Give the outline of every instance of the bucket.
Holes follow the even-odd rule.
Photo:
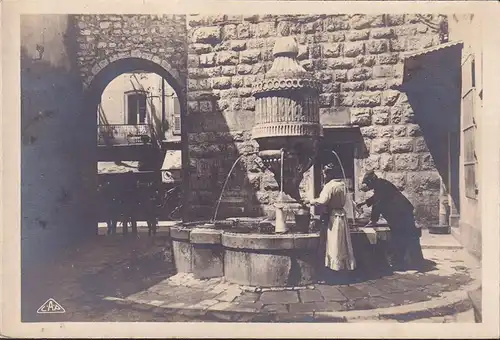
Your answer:
[[[301,232],[305,233],[309,232],[309,228],[311,219],[310,210],[304,207],[300,207],[295,214],[295,224],[296,224],[295,228],[297,232]]]

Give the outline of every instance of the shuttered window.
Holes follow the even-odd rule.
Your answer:
[[[147,92],[132,92],[126,93],[127,107],[127,119],[126,124],[133,125],[146,123],[146,110]]]
[[[462,130],[464,150],[463,149],[464,164],[465,195],[469,198],[476,199],[478,194],[477,177],[476,173],[478,160],[477,161],[476,144],[476,140],[475,140],[477,128],[475,113],[475,98],[476,94],[475,83],[475,64],[473,58],[469,57],[462,66],[463,74],[463,80],[462,84],[463,88],[462,95]]]
[[[172,122],[173,130],[173,134],[176,135],[180,135],[181,133],[181,116],[180,103],[177,97],[174,97],[174,109],[172,117],[173,121]]]

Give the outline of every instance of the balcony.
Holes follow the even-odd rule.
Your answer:
[[[145,145],[152,145],[153,130],[150,124],[139,124],[135,125],[121,124],[110,124],[106,125],[98,125],[98,146],[122,146]]]

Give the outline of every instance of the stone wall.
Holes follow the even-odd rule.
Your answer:
[[[115,61],[140,60],[131,66],[151,72],[159,70],[168,75],[176,84],[176,91],[181,91],[184,97],[187,72],[186,57],[187,53],[185,16],[115,15],[22,15],[21,21],[21,112],[22,146],[21,150],[22,202],[22,248],[23,270],[30,266],[36,267],[41,262],[59,256],[64,246],[84,240],[83,235],[95,235],[97,226],[94,206],[97,183],[96,149],[97,141],[97,110],[89,110],[88,97],[84,96],[92,80]],[[127,67],[115,69],[102,78],[98,87],[102,89],[119,73],[133,71]],[[101,93],[97,93],[93,100],[99,100]]]
[[[76,65],[76,51],[73,24],[69,15],[27,15],[21,17],[21,62],[20,66],[21,88],[21,217],[22,260],[23,273],[31,267],[37,267],[42,262],[52,260],[64,251],[63,247],[82,240],[82,236],[96,234],[96,225],[91,223],[92,212],[89,207],[95,187],[92,180],[96,174],[96,165],[92,158],[92,151],[96,145],[96,115],[86,115],[80,110],[83,106],[82,85]],[[43,53],[39,53],[40,46],[43,46]]]
[[[323,84],[320,113],[322,118],[348,112],[351,123],[359,125],[364,141],[356,160],[356,173],[359,180],[366,170],[373,169],[397,185],[415,205],[417,217],[422,224],[437,220],[438,209],[439,177],[419,126],[415,122],[415,114],[404,93],[397,90],[402,78],[404,53],[434,46],[446,39],[446,18],[439,16],[397,15],[297,15],[281,16],[233,15],[201,16],[188,16],[188,40],[189,44],[188,67],[188,117],[189,157],[194,170],[191,175],[189,200],[194,212],[193,217],[210,216],[231,164],[242,153],[255,151],[257,146],[252,140],[249,132],[253,124],[254,102],[250,88],[257,79],[261,79],[272,64],[272,50],[275,37],[279,35],[294,35],[300,45],[299,59],[304,68],[312,72]],[[226,195],[233,201],[222,204],[220,217],[241,212],[247,215],[262,213],[276,194],[277,186],[271,174],[262,171],[253,160],[254,156],[244,156],[242,162],[235,167],[234,190]],[[356,200],[365,197],[364,193],[356,192]],[[241,209],[228,209],[232,205]]]
[[[167,71],[184,87],[186,75],[186,24],[184,15],[77,15],[75,19],[77,28],[78,58],[81,75],[86,84],[90,84],[94,76],[111,62],[126,58],[138,58],[151,61],[159,65]]]

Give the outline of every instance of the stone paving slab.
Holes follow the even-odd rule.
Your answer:
[[[423,253],[428,257],[441,258],[434,268],[422,273],[411,271],[397,273],[350,284],[316,284],[300,287],[275,288],[264,291],[255,287],[245,287],[226,282],[221,278],[206,280],[196,280],[191,274],[178,274],[165,280],[145,291],[130,296],[125,300],[132,304],[144,304],[179,312],[199,310],[201,315],[224,321],[259,320],[263,321],[292,322],[299,319],[303,321],[311,319],[317,322],[328,319],[342,322],[346,320],[369,319],[395,319],[402,322],[412,319],[429,319],[436,316],[452,315],[454,311],[465,311],[470,307],[466,291],[479,285],[477,268],[471,268],[462,258],[463,254],[457,250],[427,250]]]
[[[347,297],[346,296],[342,294],[338,287],[326,285],[325,284],[321,284],[314,287],[320,292],[323,297],[325,301],[346,301]]]
[[[270,304],[268,305],[264,305],[262,309],[263,312],[274,313],[287,313],[288,311],[288,306],[284,304]]]
[[[275,304],[280,303],[285,304],[294,303],[298,303],[299,301],[298,295],[296,291],[276,291],[272,292],[263,292],[260,297],[259,301],[260,301],[265,304]]]
[[[306,290],[301,290],[299,291],[299,295],[301,303],[315,302],[319,302],[324,301],[323,296],[322,296],[320,291],[315,289],[304,289]]]

